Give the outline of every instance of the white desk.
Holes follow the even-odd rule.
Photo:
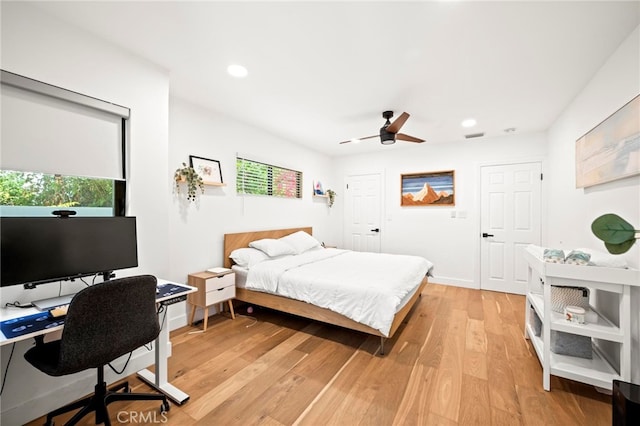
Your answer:
[[[137,373],[141,379],[160,392],[166,395],[177,404],[182,404],[188,400],[189,395],[183,392],[169,383],[167,373],[168,369],[167,366],[168,352],[167,347],[169,343],[169,328],[168,324],[163,324],[159,334],[155,341],[155,375],[147,369],[141,370]],[[12,338],[8,338],[0,331],[0,346],[9,344],[62,330],[65,325],[59,325],[50,328],[18,336]],[[41,312],[34,308],[0,308],[0,321],[36,314]],[[175,283],[190,290],[180,293],[179,296],[185,296],[190,293],[197,291],[197,288],[181,283]],[[168,295],[170,296],[156,298],[156,302],[159,303],[176,297],[176,295]],[[158,279],[158,286],[175,282],[161,279]]]

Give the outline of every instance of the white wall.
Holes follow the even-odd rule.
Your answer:
[[[129,55],[124,51],[43,14],[28,4],[15,2],[3,2],[1,12],[1,65],[2,69],[131,108],[128,161],[129,165],[128,206],[127,214],[137,216],[138,226],[139,267],[123,273],[150,273],[163,277],[169,275],[169,236],[170,182],[168,168],[168,104],[169,78],[167,72],[149,63]],[[2,399],[2,424],[21,424],[92,391],[95,383],[95,372],[89,371],[66,377],[55,378],[47,376],[25,362],[22,354],[32,345],[31,340],[16,344]],[[18,300],[25,302],[41,297],[57,295],[58,283],[42,286],[37,292],[24,290],[20,287],[2,288],[1,302]],[[123,377],[153,363],[153,353],[143,349],[136,352]],[[6,345],[2,350],[2,373],[4,373],[11,347]],[[75,291],[80,285],[64,283],[63,293]],[[106,373],[107,381],[118,379],[109,369]],[[119,361],[114,364],[119,367],[125,363]],[[39,155],[35,152],[24,155]]]
[[[478,248],[480,243],[479,228],[479,166],[514,161],[541,161],[546,154],[546,138],[544,133],[525,135],[514,135],[492,138],[474,139],[466,142],[436,144],[427,142],[419,145],[407,144],[406,148],[387,151],[382,147],[378,153],[341,158],[334,160],[334,166],[339,176],[377,172],[384,173],[384,193],[383,222],[381,226],[382,252],[415,254],[423,256],[434,263],[434,282],[473,288],[479,288],[478,275],[479,267]],[[455,206],[400,207],[400,174],[443,170],[455,170]],[[451,217],[451,211],[466,213],[467,218]]]
[[[321,241],[335,241],[338,235],[336,231],[342,218],[338,207],[328,208],[326,200],[312,198],[313,180],[320,180],[329,187],[333,185],[333,172],[330,158],[237,121],[218,112],[205,109],[181,99],[171,98],[170,107],[170,144],[169,148],[170,170],[175,170],[192,155],[218,160],[221,164],[224,187],[206,187],[204,194],[199,194],[197,202],[187,202],[183,189],[181,195],[173,193],[170,209],[170,279],[186,282],[188,274],[223,265],[223,237],[225,233],[305,226],[312,226],[314,234]],[[303,199],[287,199],[259,196],[242,196],[236,194],[235,164],[237,152],[247,158],[301,171],[303,175]],[[195,318],[202,318],[200,310]]]
[[[635,30],[609,59],[583,90],[556,121],[549,132],[549,152],[548,171],[552,182],[548,190],[548,200],[547,237],[549,246],[564,248],[588,247],[606,251],[602,242],[592,234],[590,226],[593,220],[604,213],[616,213],[640,230],[640,175],[584,189],[575,189],[575,141],[640,93],[640,27]],[[632,289],[632,381],[640,384],[640,286]],[[630,251],[623,255],[628,264],[636,269],[640,267],[640,244],[636,243]],[[603,299],[602,305],[598,307],[606,311],[611,310],[610,302]]]

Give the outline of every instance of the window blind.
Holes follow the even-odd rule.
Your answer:
[[[236,158],[236,190],[240,194],[264,195],[269,196],[289,198],[302,198],[302,172],[273,165],[259,162],[239,157]]]
[[[7,72],[3,70],[0,90],[2,127],[1,132],[2,143],[0,161],[0,169],[78,176],[124,179],[123,134],[124,122],[130,112],[126,108]]]

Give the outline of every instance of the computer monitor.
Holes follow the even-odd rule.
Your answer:
[[[56,281],[73,279],[138,266],[136,230],[136,217],[131,217],[1,217],[0,222],[1,245],[0,250],[0,286],[23,285],[32,285]]]

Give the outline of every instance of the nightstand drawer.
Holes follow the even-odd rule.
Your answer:
[[[220,290],[220,289],[231,286],[235,286],[235,273],[230,273],[219,277],[214,277],[206,279],[205,287],[205,291],[207,292]],[[235,296],[235,290],[234,293]]]
[[[232,281],[232,285],[215,289],[211,291],[207,291],[206,296],[206,306],[218,303],[231,299],[235,298],[235,286]]]

